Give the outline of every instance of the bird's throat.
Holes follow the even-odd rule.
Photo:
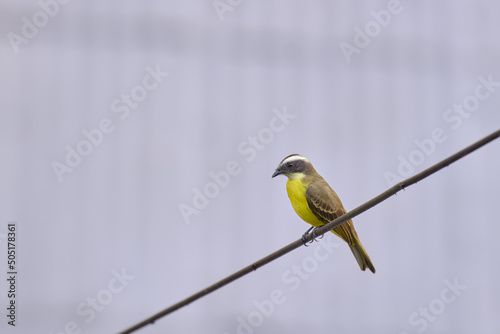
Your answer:
[[[317,219],[317,218],[310,209],[307,202],[306,196],[306,192],[308,184],[304,178],[299,178],[295,179],[289,178],[286,185],[287,191],[289,197],[293,208],[300,218],[312,225],[317,226],[322,225],[322,222]]]

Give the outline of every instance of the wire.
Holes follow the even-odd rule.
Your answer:
[[[499,137],[500,137],[500,129],[491,134],[421,172],[393,186],[384,192],[354,209],[324,225],[316,229],[316,238],[338,226],[346,221],[355,217],[373,207],[402,190],[418,182],[485,145]],[[129,334],[149,324],[154,324],[155,321],[195,301],[212,292],[261,267],[303,245],[302,238],[295,241],[238,271],[184,299],[173,305],[150,317],[118,334]],[[314,238],[310,232],[305,238],[305,243],[310,241]]]

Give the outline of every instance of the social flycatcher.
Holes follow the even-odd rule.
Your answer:
[[[297,154],[292,154],[283,159],[278,166],[272,177],[282,174],[288,177],[286,186],[288,195],[294,209],[298,216],[308,223],[316,227],[323,225],[346,213],[346,212],[338,196],[321,175],[318,174],[308,159]],[[342,239],[347,242],[357,261],[360,267],[363,272],[367,267],[375,274],[375,269],[368,255],[363,247],[355,230],[352,220],[348,220],[330,231]]]

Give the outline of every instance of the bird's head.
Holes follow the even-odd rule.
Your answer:
[[[311,172],[315,170],[309,160],[302,156],[298,154],[291,154],[283,159],[278,166],[272,176],[273,178],[278,175],[282,174],[286,176],[290,179],[300,179],[306,176]]]

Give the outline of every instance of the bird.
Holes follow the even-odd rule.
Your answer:
[[[303,240],[312,228],[314,237],[314,228],[321,226],[346,213],[340,198],[324,179],[315,169],[310,161],[306,158],[298,154],[291,154],[284,158],[280,163],[272,175],[273,178],[279,175],[284,175],[288,178],[286,186],[287,192],[293,208],[300,218],[313,226],[303,235]],[[361,243],[353,224],[352,220],[348,220],[330,231],[342,239],[348,244],[362,271],[367,268],[373,273],[375,273],[375,268],[372,263],[370,258]]]

